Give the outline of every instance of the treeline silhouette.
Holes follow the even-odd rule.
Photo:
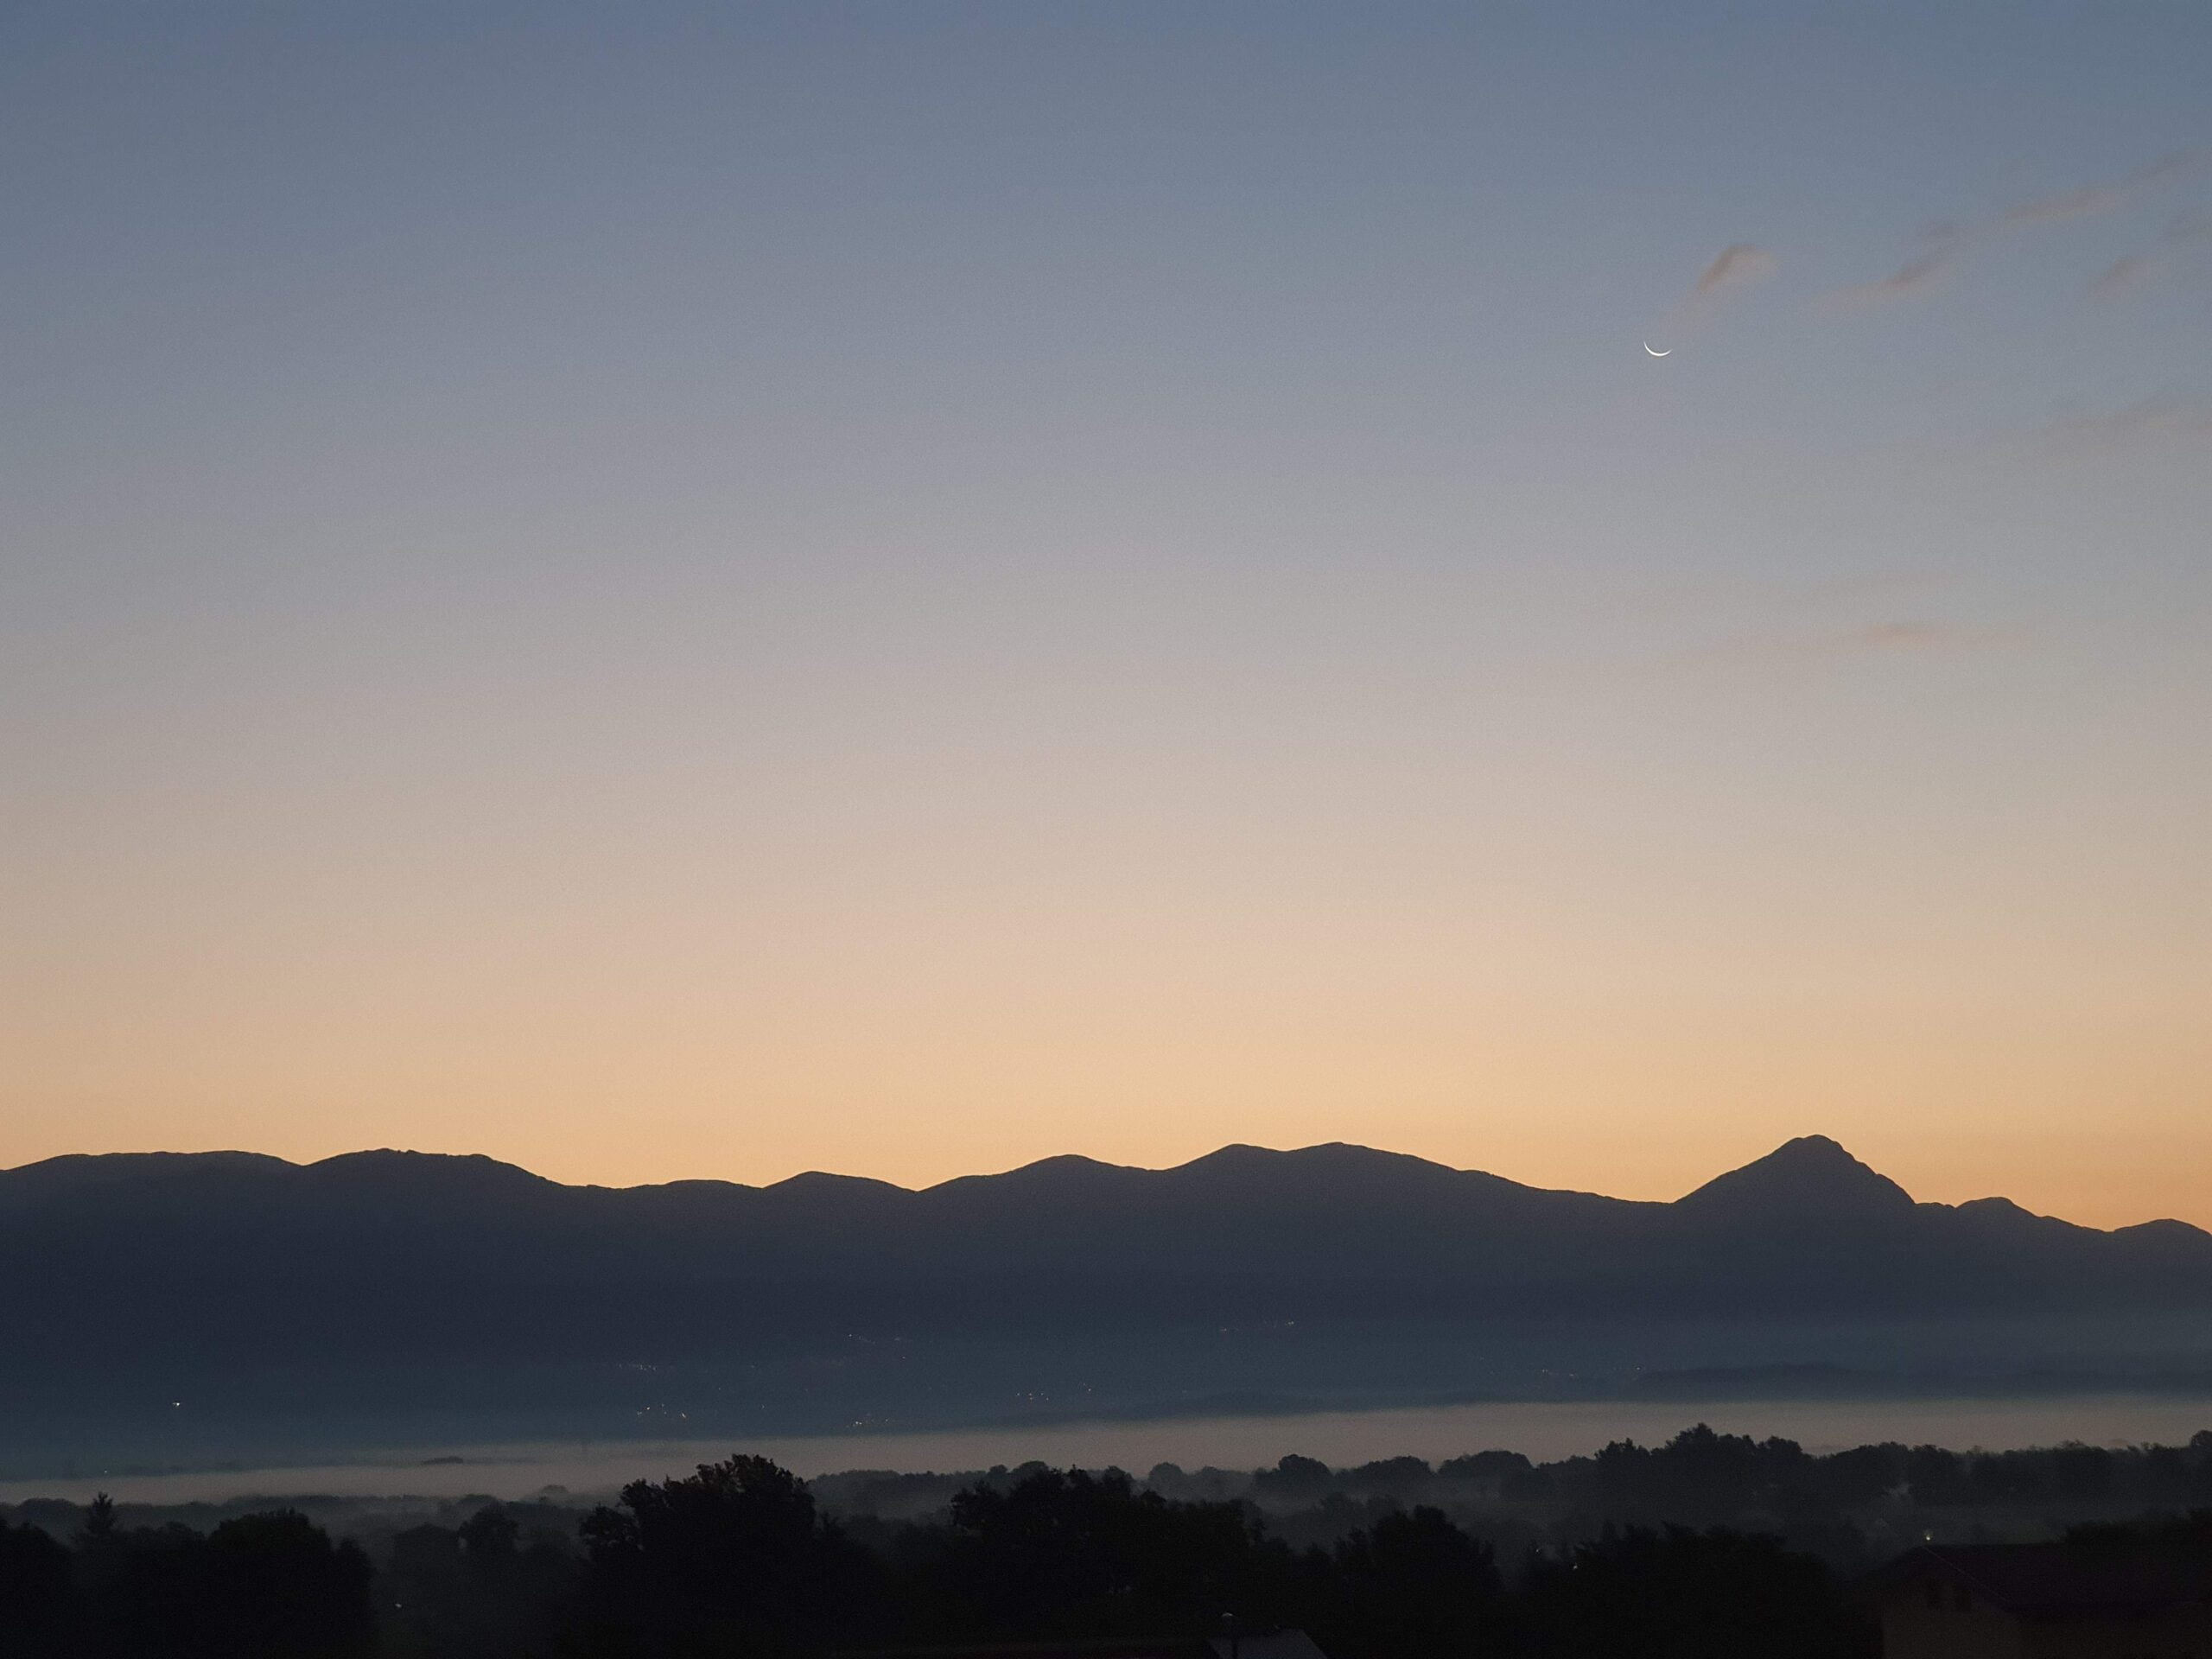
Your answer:
[[[1839,1580],[1817,1560],[1737,1532],[1624,1529],[1530,1564],[1510,1586],[1490,1547],[1427,1506],[1389,1515],[1322,1549],[1293,1550],[1237,1503],[1166,1500],[1117,1472],[1039,1471],[1007,1487],[963,1491],[944,1524],[907,1523],[884,1550],[868,1547],[820,1510],[801,1481],[766,1459],[740,1456],[666,1483],[637,1483],[582,1523],[579,1549],[518,1540],[513,1521],[490,1505],[459,1529],[417,1529],[397,1537],[390,1567],[372,1578],[365,1555],[289,1511],[231,1519],[213,1530],[87,1529],[72,1548],[28,1526],[0,1530],[0,1643],[10,1655],[276,1659],[281,1656],[633,1656],[639,1659],[714,1655],[800,1656],[898,1646],[1116,1637],[1198,1641],[1234,1614],[1248,1630],[1303,1627],[1332,1659],[1399,1659],[1406,1654],[1579,1658],[1593,1648],[1751,1659],[1780,1644],[1817,1659],[1872,1659],[1871,1630]]]
[[[1332,1659],[1579,1659],[1596,1652],[1722,1659],[1789,1651],[1815,1659],[1873,1659],[1874,1630],[1852,1586],[1859,1567],[1891,1551],[1837,1542],[1838,1516],[1946,1505],[1985,1519],[2029,1491],[2107,1518],[2120,1504],[2171,1515],[2212,1497],[2212,1432],[2183,1446],[1958,1454],[1933,1447],[1872,1446],[1815,1458],[1790,1442],[1719,1435],[1700,1426],[1656,1448],[1620,1442],[1595,1455],[1544,1465],[1499,1451],[1434,1465],[1406,1458],[1340,1471],[1298,1457],[1246,1476],[1158,1468],[1147,1478],[1029,1465],[965,1478],[929,1505],[944,1477],[847,1475],[809,1484],[766,1459],[740,1455],[681,1478],[631,1484],[616,1503],[585,1512],[484,1502],[457,1524],[419,1523],[360,1542],[337,1539],[296,1510],[232,1516],[203,1531],[175,1523],[125,1526],[115,1505],[98,1500],[67,1534],[0,1518],[0,1654],[23,1659],[681,1659],[734,1654],[780,1659],[906,1647],[1106,1638],[1198,1640],[1224,1630],[1304,1629]],[[851,1512],[873,1482],[918,1511],[906,1518]],[[1515,1512],[1553,1505],[1546,1535]],[[1207,1495],[1216,1480],[1243,1483],[1235,1496]],[[1815,1549],[1790,1535],[1809,1529],[1830,1547]]]
[[[0,1655],[208,1659],[339,1656],[368,1653],[375,1631],[372,1563],[357,1544],[338,1541],[296,1511],[278,1510],[228,1519],[205,1535],[179,1525],[125,1530],[116,1524],[112,1503],[96,1499],[72,1548],[35,1527],[0,1525]]]
[[[1405,1456],[1340,1469],[1298,1455],[1257,1471],[1155,1465],[1141,1484],[1164,1497],[1248,1503],[1265,1516],[1272,1533],[1296,1546],[1325,1545],[1390,1513],[1421,1505],[1437,1508],[1510,1560],[1596,1538],[1609,1526],[1716,1526],[1777,1537],[1850,1574],[1929,1537],[1958,1541],[2049,1536],[2070,1525],[2126,1519],[2149,1511],[2212,1508],[2212,1429],[2199,1433],[2186,1445],[2109,1448],[2077,1444],[1990,1452],[1885,1443],[1814,1455],[1792,1440],[1720,1434],[1700,1424],[1655,1447],[1619,1440],[1594,1454],[1538,1464],[1515,1451],[1489,1450],[1435,1464]],[[865,1535],[883,1523],[942,1515],[963,1487],[1016,1480],[1039,1465],[963,1476],[849,1471],[810,1483],[818,1500]]]

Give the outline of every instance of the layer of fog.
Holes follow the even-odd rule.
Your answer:
[[[1160,1462],[1245,1470],[1268,1465],[1294,1452],[1341,1467],[1402,1454],[1434,1461],[1498,1446],[1543,1461],[1590,1452],[1618,1438],[1660,1443],[1691,1422],[1704,1421],[1722,1433],[1788,1437],[1816,1453],[1884,1441],[2002,1450],[2075,1441],[2106,1446],[2183,1442],[2212,1424],[2212,1397],[2113,1395],[1986,1400],[1601,1401],[1485,1403],[1354,1412],[1027,1425],[907,1433],[867,1433],[750,1439],[425,1447],[372,1461],[134,1474],[85,1465],[60,1477],[0,1483],[0,1503],[48,1497],[82,1502],[101,1490],[126,1503],[177,1503],[313,1494],[339,1497],[592,1497],[611,1494],[629,1480],[677,1475],[737,1450],[761,1453],[807,1478],[861,1468],[916,1472],[978,1470],[1029,1462],[1144,1471]]]

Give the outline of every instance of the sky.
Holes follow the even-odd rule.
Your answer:
[[[11,5],[0,11],[0,1166],[70,1152],[245,1147],[303,1160],[373,1145],[487,1153],[568,1181],[769,1180],[819,1167],[916,1185],[1065,1152],[1160,1166],[1233,1142],[1361,1141],[1545,1185],[1668,1198],[1798,1134],[1827,1133],[1926,1199],[1992,1194],[2098,1225],[2212,1211],[2212,11],[2194,4],[1268,4],[491,5]]]

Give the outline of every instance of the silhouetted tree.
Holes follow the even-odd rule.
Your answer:
[[[1518,1609],[1524,1646],[1536,1659],[1592,1659],[1592,1656],[1637,1656],[1637,1659],[1764,1659],[1782,1652],[1804,1659],[1875,1659],[1879,1640],[1827,1569],[1815,1558],[1785,1551],[1777,1540],[1716,1529],[1700,1533],[1675,1527],[1658,1532],[1630,1527],[1578,1546],[1562,1558],[1533,1562]]]
[[[1462,1531],[1436,1508],[1419,1507],[1408,1513],[1389,1516],[1340,1541],[1327,1558],[1310,1557],[1307,1578],[1321,1580],[1321,1595],[1310,1597],[1301,1618],[1331,1659],[1394,1659],[1412,1654],[1450,1659],[1491,1651],[1501,1639],[1503,1592],[1491,1548]]]
[[[13,1526],[0,1520],[0,1654],[36,1659],[62,1652],[71,1611],[72,1563],[68,1548],[40,1529],[29,1525]]]
[[[2116,1460],[2113,1453],[2105,1448],[2070,1442],[2051,1450],[2049,1456],[2052,1470],[2052,1485],[2061,1497],[2075,1501],[2099,1499],[2107,1495],[2113,1486]]]
[[[86,1545],[97,1546],[103,1543],[113,1535],[118,1526],[115,1503],[109,1495],[103,1491],[97,1492],[87,1506],[79,1539]]]
[[[1520,1452],[1503,1450],[1488,1450],[1446,1461],[1438,1466],[1437,1476],[1440,1480],[1471,1482],[1491,1488],[1500,1497],[1534,1496],[1538,1477],[1530,1459]]]
[[[1281,1458],[1273,1469],[1259,1471],[1254,1476],[1253,1487],[1255,1496],[1279,1499],[1287,1498],[1315,1497],[1326,1491],[1333,1483],[1329,1465],[1316,1459],[1292,1453]]]
[[[1135,1491],[1127,1476],[1115,1470],[1096,1476],[1079,1471],[1037,1472],[1005,1492],[976,1487],[955,1496],[950,1538],[941,1571],[945,1592],[938,1616],[953,1634],[1007,1638],[1205,1632],[1211,1630],[1225,1611],[1264,1622],[1281,1601],[1290,1562],[1287,1550],[1263,1543],[1257,1524],[1237,1505],[1223,1503],[1176,1503]]]
[[[207,1537],[205,1552],[210,1649],[232,1659],[308,1659],[308,1656],[346,1656],[366,1651],[373,1627],[369,1563],[353,1542],[334,1543],[324,1531],[296,1511],[282,1510],[226,1520]]]
[[[282,1510],[228,1519],[207,1537],[180,1526],[125,1531],[110,1525],[88,1526],[79,1555],[84,1586],[84,1652],[130,1659],[342,1659],[368,1652],[374,1628],[369,1563],[353,1543],[334,1543],[327,1533],[296,1511]]]
[[[1913,1503],[1924,1507],[1947,1506],[1965,1501],[1967,1495],[1963,1461],[1956,1452],[1935,1446],[1914,1446],[1907,1455],[1904,1475]]]
[[[573,1615],[577,1586],[576,1558],[563,1540],[541,1533],[524,1541],[518,1522],[501,1506],[493,1503],[480,1509],[456,1529],[434,1526],[416,1527],[395,1536],[383,1598],[384,1652],[429,1659],[512,1659],[548,1650]]]
[[[491,1503],[478,1510],[458,1530],[458,1543],[470,1572],[480,1579],[493,1579],[511,1567],[518,1554],[518,1526],[499,1504]]]
[[[879,1623],[883,1599],[882,1566],[819,1516],[802,1482],[765,1458],[738,1456],[664,1483],[637,1482],[623,1489],[620,1507],[596,1509],[582,1527],[590,1567],[588,1614],[595,1644],[615,1651],[683,1654],[729,1651],[768,1655],[798,1652],[867,1634]]]
[[[1426,1493],[1435,1478],[1428,1463],[1418,1458],[1407,1456],[1374,1461],[1344,1471],[1341,1484],[1350,1491],[1386,1495],[1411,1499]]]
[[[1906,1481],[1906,1452],[1901,1445],[1869,1445],[1835,1452],[1816,1460],[1810,1474],[1816,1491],[1827,1503],[1837,1508],[1860,1506],[1875,1501]]]

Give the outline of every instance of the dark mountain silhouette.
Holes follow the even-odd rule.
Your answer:
[[[489,1159],[372,1150],[302,1166],[245,1153],[64,1157],[0,1173],[0,1408],[95,1412],[190,1389],[226,1400],[372,1402],[429,1385],[474,1402],[604,1395],[607,1378],[723,1366],[725,1404],[771,1386],[850,1412],[912,1414],[916,1399],[989,1395],[1019,1368],[1007,1354],[1083,1354],[1084,1387],[1109,1376],[1124,1400],[1159,1389],[1357,1392],[1382,1375],[1435,1389],[1462,1375],[1439,1345],[1532,1326],[1685,1331],[1719,1322],[2012,1319],[2212,1313],[2212,1236],[2171,1220],[2105,1231],[2031,1214],[2002,1199],[1923,1205],[1829,1140],[1794,1141],[1669,1204],[1546,1189],[1360,1147],[1227,1147],[1177,1168],[1148,1171],[1068,1156],[921,1190],[815,1173],[759,1188],[703,1180],[623,1189],[563,1185]],[[1385,1327],[1394,1345],[1355,1365],[1346,1355]],[[1169,1386],[1173,1354],[1213,1355]],[[1767,1351],[1759,1362],[1834,1361],[1839,1355]],[[1674,1363],[1711,1363],[1669,1338]]]
[[[334,1324],[399,1294],[427,1329],[437,1318],[415,1294],[435,1284],[445,1301],[469,1285],[544,1288],[590,1301],[593,1288],[733,1302],[763,1315],[835,1287],[836,1303],[804,1316],[842,1329],[853,1311],[886,1302],[917,1318],[1020,1290],[1020,1319],[1050,1318],[1052,1304],[1207,1319],[1409,1313],[1679,1311],[1688,1313],[2030,1311],[2080,1306],[2212,1308],[2212,1235],[2173,1221],[2104,1231],[2031,1214],[2004,1199],[1923,1205],[1827,1138],[1811,1135],[1663,1205],[1538,1188],[1399,1154],[1335,1143],[1287,1152],[1234,1145],[1174,1169],[1141,1170],[1069,1156],[921,1190],[811,1172],[763,1188],[704,1180],[624,1189],[564,1186],[491,1159],[381,1150],[301,1165],[243,1153],[67,1157],[0,1173],[0,1292],[12,1313],[83,1306],[93,1281],[115,1274],[232,1302],[249,1286],[311,1287]],[[142,1300],[110,1279],[98,1293]]]
[[[1677,1202],[1684,1211],[1742,1222],[1832,1226],[1857,1224],[1877,1225],[1901,1219],[1916,1208],[1905,1189],[1867,1166],[1828,1137],[1815,1135],[1795,1139],[1764,1158],[1715,1178]]]

